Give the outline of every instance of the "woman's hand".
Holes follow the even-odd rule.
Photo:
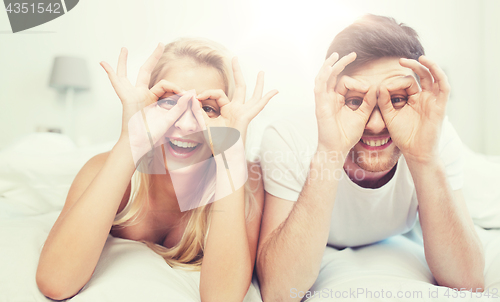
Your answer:
[[[148,87],[152,72],[158,61],[162,55],[164,49],[164,45],[160,43],[151,55],[142,66],[139,71],[138,77],[135,86],[131,84],[127,77],[127,56],[128,52],[126,48],[122,48],[119,56],[117,69],[116,73],[109,64],[104,61],[100,63],[106,72],[114,89],[121,101],[123,106],[122,123],[122,137],[128,138],[128,123],[131,117],[145,107],[155,102],[166,93],[170,92],[174,94],[181,93],[181,89],[172,83],[162,80],[150,89]]]
[[[235,84],[235,92],[231,102],[222,90],[207,90],[197,96],[197,100],[215,99],[220,108],[221,112],[219,117],[211,119],[205,114],[205,118],[206,124],[213,127],[218,126],[225,126],[237,129],[244,139],[248,125],[253,118],[264,108],[271,98],[277,94],[278,90],[271,90],[263,96],[264,82],[264,72],[259,72],[255,89],[251,98],[245,102],[246,90],[246,86],[241,69],[237,60],[237,58],[233,58],[232,63],[233,72]]]
[[[186,111],[189,105],[199,103],[195,98],[194,90],[170,96],[159,100],[141,109],[130,118],[128,124],[128,135],[134,161],[137,167],[139,161],[146,153],[155,149],[155,148],[168,143],[165,134]],[[198,130],[202,130],[203,126],[201,124]]]
[[[352,53],[340,59],[338,53],[333,53],[324,63],[316,78],[314,91],[315,95],[316,109],[316,114],[318,126],[318,150],[329,152],[339,152],[346,157],[348,151],[359,141],[362,135],[366,124],[375,105],[376,97],[370,95],[369,87],[358,81],[348,76],[344,75],[337,81],[339,75],[345,68],[349,64],[353,62],[356,58],[356,54]],[[366,94],[363,100],[358,100],[359,104],[351,104],[345,100],[345,96],[348,90],[354,90],[363,94]]]
[[[391,138],[404,155],[406,160],[412,160],[418,163],[423,164],[436,159],[438,155],[438,143],[450,89],[446,76],[439,66],[424,56],[420,56],[419,61],[407,59],[400,59],[400,64],[404,67],[411,68],[420,78],[422,90],[413,76],[402,77],[384,87],[380,88],[378,103]],[[397,102],[393,106],[394,91],[405,91],[408,96],[407,102],[402,108],[397,109]]]

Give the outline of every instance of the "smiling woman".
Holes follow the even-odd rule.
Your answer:
[[[195,39],[182,39],[164,46],[160,44],[141,68],[136,85],[131,85],[126,76],[127,49],[122,49],[116,73],[105,61],[101,63],[123,105],[122,133],[119,140],[110,152],[99,154],[86,163],[73,182],[64,207],[49,235],[42,251],[37,272],[37,283],[44,296],[60,300],[75,295],[91,278],[109,232],[116,237],[141,241],[162,257],[171,266],[200,271],[200,294],[203,301],[241,301],[248,291],[251,282],[259,232],[261,215],[257,209],[262,207],[263,197],[255,198],[249,187],[244,187],[247,171],[243,144],[248,124],[277,92],[272,91],[263,96],[263,73],[259,74],[253,97],[245,102],[245,84],[236,58],[231,64],[222,47],[210,41]],[[220,157],[204,136],[205,130],[212,127],[234,128],[240,134],[238,142]],[[231,177],[242,180],[236,188],[228,192],[228,161],[231,168]]]
[[[158,102],[158,106],[171,112],[178,103],[192,101],[191,107],[198,106],[197,101],[194,95],[210,89],[223,89],[229,96],[231,69],[222,47],[212,42],[188,39],[184,39],[168,44],[152,73],[149,85],[150,89],[162,80],[175,85],[177,90],[166,91]],[[178,224],[185,228],[185,232],[177,232],[174,240],[164,234],[155,241],[142,240],[154,251],[159,254],[172,266],[192,267],[201,265],[204,242],[208,228],[208,222],[211,209],[211,204],[173,219],[169,214],[163,216],[161,220],[168,221],[172,226]],[[196,163],[206,159],[210,154],[210,149],[203,136],[192,110],[185,110],[170,128],[160,131],[166,140],[159,140],[165,147],[165,162],[170,170],[187,166],[191,171],[182,168],[183,173],[203,175],[213,168],[202,165],[190,165],[184,162]],[[128,203],[136,205],[127,208],[122,204],[119,210],[124,210],[120,218],[113,223],[112,234],[125,238],[136,232],[143,233],[141,221],[147,220],[147,211],[155,211],[158,218],[158,212],[167,210],[165,205],[158,205],[163,209],[151,209],[148,200],[150,196],[149,190],[163,191],[162,194],[155,194],[155,200],[171,200],[174,205],[181,201],[179,197],[184,195],[182,191],[191,191],[195,188],[190,185],[172,187],[168,184],[169,190],[154,189],[150,185],[162,183],[166,184],[171,183],[174,176],[172,171],[168,174],[153,174],[136,171],[131,179],[137,179],[137,185],[131,193]],[[212,107],[218,107],[216,100],[207,100],[204,109],[209,117],[215,118]],[[179,207],[169,205],[167,213],[174,210],[179,211]],[[189,91],[193,94],[186,95],[174,94],[181,91]],[[213,182],[204,182],[207,187],[213,186]],[[150,125],[152,120],[147,120]]]

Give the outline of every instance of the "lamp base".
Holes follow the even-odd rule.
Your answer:
[[[65,102],[64,123],[63,134],[67,135],[70,138],[74,141],[75,140],[74,129],[74,122],[73,105],[74,101],[75,89],[70,87],[65,90]]]

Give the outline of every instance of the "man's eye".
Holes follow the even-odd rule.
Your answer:
[[[391,100],[392,103],[394,108],[396,109],[400,109],[400,108],[404,107],[407,102],[407,98],[405,97],[399,96],[395,96],[397,97],[392,97]]]
[[[348,107],[354,111],[358,109],[362,104],[363,103],[363,99],[359,98],[350,98],[345,101],[345,103]]]
[[[210,106],[203,106],[202,108],[207,114],[210,118],[215,118],[219,116],[220,114],[216,109]]]
[[[164,109],[169,110],[177,104],[177,99],[170,97],[166,98],[165,98],[158,100],[158,106],[159,106]]]

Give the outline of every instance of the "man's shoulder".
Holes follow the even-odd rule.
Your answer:
[[[276,143],[280,140],[290,146],[295,148],[312,147],[316,148],[317,142],[317,138],[318,132],[315,114],[313,109],[309,108],[305,108],[301,110],[292,112],[269,124],[264,131],[264,137],[268,138],[264,143]]]

